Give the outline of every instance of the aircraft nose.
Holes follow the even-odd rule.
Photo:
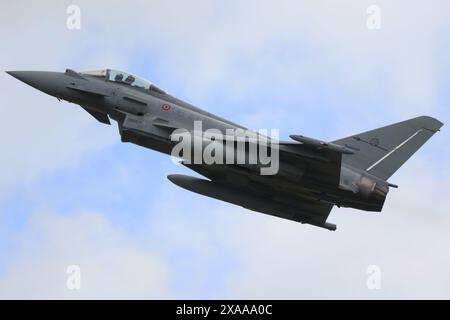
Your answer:
[[[61,73],[56,72],[38,71],[5,71],[10,75],[27,84],[39,90],[51,95],[56,96],[59,94],[61,83]]]

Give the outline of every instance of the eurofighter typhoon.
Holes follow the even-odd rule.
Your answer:
[[[68,68],[64,73],[37,71],[9,71],[10,75],[35,88],[59,99],[78,104],[101,123],[110,124],[111,119],[117,122],[122,142],[129,142],[177,157],[183,165],[203,176],[205,179],[177,174],[169,175],[168,179],[176,185],[193,192],[237,205],[255,211],[335,231],[337,226],[327,221],[333,206],[354,208],[367,211],[381,211],[389,189],[398,187],[387,181],[426,141],[442,127],[443,123],[431,117],[422,116],[329,142],[294,134],[289,136],[293,141],[281,141],[263,133],[250,130],[178,99],[146,80],[128,73],[111,69],[76,73]]]

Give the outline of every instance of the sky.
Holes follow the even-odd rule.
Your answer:
[[[20,1],[0,2],[0,88],[1,143],[0,172],[0,298],[86,299],[227,299],[231,298],[320,299],[450,299],[450,213],[446,202],[450,194],[449,150],[447,125],[450,118],[450,3],[446,1],[370,1],[362,0],[326,1],[171,1]],[[260,214],[182,190],[167,180],[166,175],[176,173],[190,174],[187,169],[173,163],[169,157],[132,144],[121,143],[115,122],[110,127],[99,123],[78,106],[59,101],[22,83],[3,72],[9,70],[41,70],[64,71],[67,67],[78,71],[108,68],[123,70],[142,76],[179,98],[245,126],[260,129],[279,129],[281,139],[296,133],[329,141],[424,114],[435,117],[447,124],[389,180],[400,188],[391,189],[381,214],[335,207],[327,220],[338,225],[336,232]],[[79,266],[81,283],[77,291],[67,288],[67,266]],[[68,8],[73,4],[80,8],[80,29],[67,28]],[[380,29],[368,29],[372,5],[379,9]],[[374,265],[377,271],[378,287],[368,286]]]

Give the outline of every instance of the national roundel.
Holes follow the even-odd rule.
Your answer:
[[[171,108],[172,107],[168,104],[164,104],[161,106],[162,110],[167,111],[169,111]]]

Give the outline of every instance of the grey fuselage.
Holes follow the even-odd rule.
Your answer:
[[[50,95],[81,106],[98,120],[105,123],[109,123],[108,117],[117,121],[122,141],[129,142],[168,154],[170,154],[174,144],[169,137],[175,128],[193,129],[194,121],[201,121],[204,130],[212,128],[225,132],[226,129],[246,128],[193,106],[172,96],[157,88],[145,89],[107,80],[101,77],[87,75],[68,70],[64,73],[31,71],[9,72],[13,76]],[[322,201],[333,205],[351,207],[371,211],[381,211],[389,186],[387,182],[359,169],[351,167],[339,158],[340,173],[337,178],[330,178],[329,173],[320,166],[315,166],[315,158],[319,159],[300,144],[289,142],[280,142],[280,170],[276,175],[262,176],[255,167],[236,165],[232,166],[224,165],[220,168],[215,165],[188,165],[189,168],[212,180],[224,181],[238,189],[242,187],[274,198],[281,203],[289,203],[291,197]]]

